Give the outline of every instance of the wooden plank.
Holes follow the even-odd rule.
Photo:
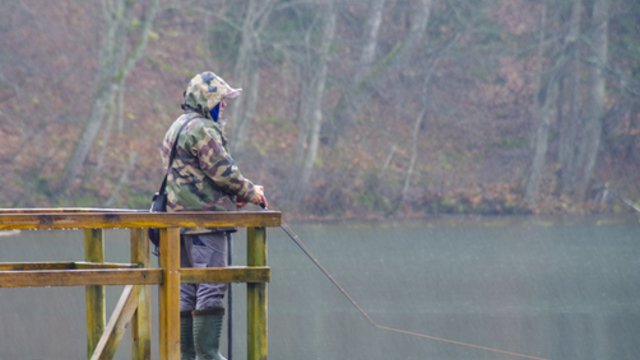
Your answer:
[[[0,230],[7,229],[32,230],[57,229],[127,228],[172,227],[275,227],[280,225],[281,219],[281,212],[267,211],[260,212],[187,212],[165,213],[134,212],[80,213],[8,213],[0,214]]]
[[[0,263],[0,271],[9,271],[32,270],[57,270],[72,269],[76,266],[74,262],[8,262],[6,263]]]
[[[93,353],[96,346],[105,329],[106,315],[105,292],[104,286],[96,285],[91,285],[85,287],[86,320],[87,342],[87,353],[89,357]],[[85,229],[84,234],[84,250],[85,260],[92,262],[104,262],[104,234],[102,229]]]
[[[125,326],[129,323],[135,312],[138,300],[136,295],[138,286],[128,285],[124,289],[122,294],[99,341],[90,357],[91,360],[108,360],[113,358],[117,350],[117,348],[125,332]]]
[[[103,208],[81,207],[63,207],[59,208],[0,208],[0,214],[16,213],[69,213],[92,212],[100,213],[109,212],[148,212],[148,210],[131,209],[113,208]]]
[[[162,282],[162,271],[159,269],[90,269],[85,270],[47,270],[25,271],[0,271],[0,288],[35,287],[68,286],[109,285],[148,284],[146,285],[159,284]]]
[[[133,263],[128,263],[106,262],[102,262],[98,263],[94,262],[73,262],[73,269],[123,269],[138,268],[140,265]]]
[[[250,360],[266,360],[268,352],[267,315],[267,283],[247,283],[247,358]],[[267,253],[266,232],[265,228],[249,228],[247,231],[247,265],[263,267],[267,265]]]
[[[169,228],[160,230],[160,249],[159,261],[163,274],[163,281],[159,288],[159,305],[160,310],[159,323],[160,360],[179,360],[180,354],[180,298],[179,294],[180,290],[180,237],[179,228]]]
[[[137,293],[137,308],[131,321],[131,336],[132,360],[151,360],[151,316],[150,285],[141,285],[136,287]],[[131,262],[139,264],[141,267],[146,268],[150,266],[149,243],[145,229],[131,229]]]
[[[253,267],[231,266],[223,268],[182,268],[180,271],[182,283],[239,283],[243,282],[250,283],[264,283],[270,280],[270,267]]]
[[[140,265],[131,263],[124,263],[104,262],[100,263],[92,262],[10,262],[8,263],[0,263],[0,271],[38,270],[48,270],[81,269],[108,269],[131,268],[136,268]]]

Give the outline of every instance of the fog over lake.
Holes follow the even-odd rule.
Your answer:
[[[640,225],[635,217],[602,218],[592,217],[557,219],[526,217],[467,218],[455,217],[425,221],[336,223],[328,224],[294,224],[290,225],[315,256],[350,293],[368,314],[379,324],[440,338],[549,359],[640,359],[640,300]],[[272,268],[272,279],[269,285],[269,358],[279,359],[519,359],[513,356],[455,344],[409,336],[374,328],[337,290],[280,229],[268,229],[269,264]],[[85,359],[84,290],[81,286],[43,289],[0,289],[0,359]],[[83,256],[82,233],[77,231],[25,232],[0,238],[0,262],[26,261],[81,260]],[[236,360],[245,358],[245,285],[233,285],[234,309],[234,356]],[[107,231],[106,253],[108,261],[128,261],[128,244],[126,231]],[[234,264],[244,263],[245,252],[244,230],[234,237]],[[157,353],[157,290],[153,287],[154,359]],[[122,287],[107,287],[108,313],[114,307]],[[128,334],[120,347],[117,359],[130,359]]]

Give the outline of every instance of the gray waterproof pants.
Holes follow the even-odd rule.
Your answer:
[[[192,235],[182,235],[181,244],[181,267],[192,267],[196,268],[213,267],[223,267],[227,265],[227,233],[212,233],[214,234]],[[199,284],[181,284],[180,293],[180,302],[181,312],[197,310],[207,310],[224,308],[224,304],[223,300],[228,285],[223,283],[203,283]]]

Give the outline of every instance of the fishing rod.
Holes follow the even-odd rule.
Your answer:
[[[333,276],[318,260],[303,243],[298,235],[289,227],[287,223],[282,222],[280,227],[283,231],[307,257],[353,306],[367,321],[372,326],[381,330],[420,338],[424,339],[472,349],[480,350],[522,359],[539,360],[549,360],[549,359],[506,350],[492,347],[479,345],[447,338],[435,336],[388,326],[377,323],[359,303],[355,299],[346,288],[337,281]],[[260,206],[265,210],[268,210],[262,203]]]

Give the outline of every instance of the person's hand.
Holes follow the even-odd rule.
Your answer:
[[[266,198],[264,195],[264,187],[260,185],[255,185],[254,189],[255,191],[255,195],[250,202],[254,204],[263,208],[267,208],[268,207],[268,203]],[[236,205],[239,209],[240,208],[244,207],[247,203],[247,202],[236,201]]]
[[[259,206],[263,208],[268,208],[268,202],[264,194],[264,187],[260,185],[255,185],[255,195],[252,199],[251,202],[254,204]]]

